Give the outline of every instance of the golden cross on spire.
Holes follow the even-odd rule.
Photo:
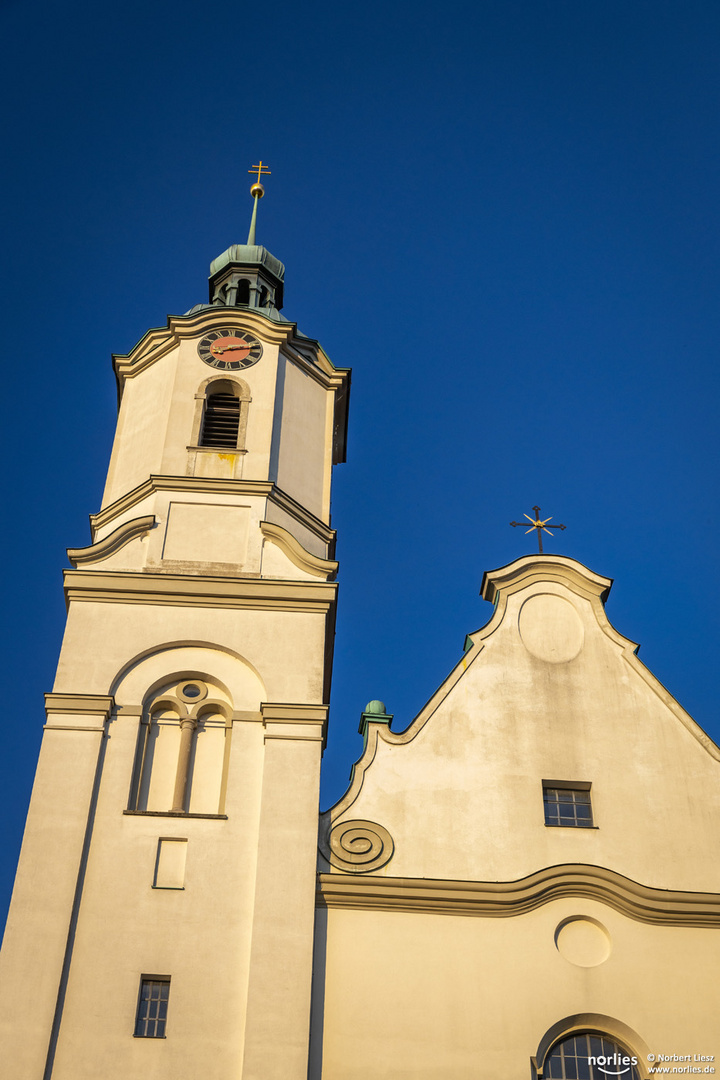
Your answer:
[[[253,198],[253,209],[247,243],[250,247],[256,244],[256,226],[258,201],[264,196],[264,188],[261,182],[262,175],[271,173],[269,167],[260,160],[259,164],[248,170],[251,174],[257,171],[257,180],[251,185],[250,193]]]
[[[539,547],[539,553],[543,554],[542,535],[542,531],[546,532],[551,536],[555,535],[545,526],[552,520],[552,516],[542,521],[540,515],[541,511],[539,506],[534,506],[535,519],[530,518],[528,514],[524,514],[531,527],[526,530],[526,535],[535,530],[537,531],[537,536]],[[513,521],[509,524],[514,527],[523,526],[527,523]],[[552,527],[563,531],[567,527],[563,524],[557,524]]]
[[[270,168],[262,163],[261,159],[258,164],[247,171],[252,174],[257,171],[257,177],[256,184],[260,185],[262,176],[264,174],[271,174]]]

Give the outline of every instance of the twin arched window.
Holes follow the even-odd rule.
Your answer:
[[[223,794],[231,728],[231,705],[223,690],[204,680],[192,678],[173,683],[153,695],[145,707],[140,728],[131,809],[148,812],[217,814],[223,812]]]

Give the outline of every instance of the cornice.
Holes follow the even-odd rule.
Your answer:
[[[310,512],[292,497],[272,483],[268,496],[269,501],[290,515],[316,535],[327,545],[332,549],[336,538],[336,531],[332,529],[320,519]]]
[[[318,907],[411,912],[478,917],[509,917],[524,914],[554,900],[565,898],[581,898],[598,901],[639,922],[660,925],[720,928],[720,894],[658,889],[643,885],[609,869],[586,864],[564,864],[545,868],[517,881],[501,882],[475,882],[451,880],[396,878],[366,875],[319,873],[316,901]]]
[[[324,704],[286,703],[271,703],[265,702],[260,705],[266,741],[273,740],[303,742],[319,742],[324,750],[326,744],[329,706]]]
[[[114,706],[114,700],[113,696],[99,695],[71,694],[59,692],[45,693],[45,705],[46,713],[49,717],[51,713],[86,715],[90,715],[100,717],[104,720],[108,718]]]
[[[269,540],[275,543],[287,557],[297,568],[327,580],[336,574],[339,565],[337,561],[319,558],[306,550],[292,534],[280,526],[268,521],[261,521],[260,526],[262,534]]]
[[[604,604],[614,580],[595,573],[577,561],[567,557],[552,555],[535,555],[523,557],[494,571],[486,571],[483,576],[480,593],[484,599],[495,605],[500,596],[513,593],[537,582],[554,582],[565,585],[586,598],[599,597]]]
[[[68,558],[74,567],[84,563],[97,561],[115,553],[133,539],[139,536],[146,535],[155,524],[155,515],[147,515],[125,522],[101,540],[87,547],[75,549],[67,549]]]
[[[267,499],[289,514],[318,537],[327,545],[332,546],[336,532],[272,482],[184,476],[173,476],[151,475],[148,479],[90,517],[91,530],[93,538],[101,528],[142,501],[158,491],[172,491],[253,496]]]
[[[262,702],[260,708],[264,723],[272,722],[293,723],[317,723],[326,725],[330,706],[326,704],[287,703]]]
[[[218,305],[204,308],[189,315],[168,315],[166,327],[150,328],[129,354],[113,354],[112,361],[120,388],[125,379],[132,378],[159,360],[184,340],[194,338],[215,326],[230,325],[252,329],[266,342],[286,348],[286,353],[310,375],[327,388],[340,388],[349,377],[349,369],[336,368],[316,341],[305,337],[294,347],[298,337],[297,324],[290,322],[277,323],[251,308],[237,308]],[[309,346],[317,355],[317,362],[308,358],[305,353]]]
[[[64,575],[66,602],[81,601],[186,607],[193,606],[216,608],[326,612],[333,608],[336,598],[337,584],[328,582],[298,582],[274,579],[255,579],[91,570],[66,570]]]
[[[102,509],[98,513],[90,515],[90,522],[93,538],[99,530],[118,516],[158,491],[166,490],[205,493],[239,495],[243,496],[250,495],[266,498],[270,495],[273,486],[270,482],[181,476],[167,476],[150,474],[149,478]]]
[[[218,305],[204,308],[192,314],[184,315],[168,315],[165,327],[150,328],[128,354],[112,354],[114,369],[119,380],[133,377],[165,355],[183,340],[195,337],[216,325],[241,324],[259,332],[265,341],[279,345],[292,338],[296,330],[296,323],[276,323],[250,309],[231,308]]]

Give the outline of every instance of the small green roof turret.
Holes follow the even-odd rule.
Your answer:
[[[261,162],[248,172],[257,172],[258,178],[250,190],[254,203],[247,243],[243,245],[233,244],[210,264],[209,297],[211,305],[251,308],[276,321],[286,321],[280,313],[283,305],[284,265],[264,247],[255,243],[258,201],[264,196],[264,188],[260,180],[260,176],[271,171]]]

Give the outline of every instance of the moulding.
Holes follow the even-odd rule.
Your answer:
[[[139,536],[146,535],[156,523],[155,515],[147,515],[123,523],[101,540],[87,547],[74,549],[67,549],[67,554],[71,563],[76,567],[80,564],[97,561],[115,553],[133,539]]]
[[[257,723],[262,722],[262,715],[260,711],[248,710],[233,710],[232,715],[232,722],[248,722]]]
[[[555,582],[567,585],[573,590],[587,597],[596,596],[605,602],[613,583],[613,579],[598,575],[577,561],[567,557],[554,555],[533,555],[523,557],[501,568],[484,572],[480,593],[483,599],[495,604],[500,594],[514,592],[536,582]]]
[[[264,742],[273,741],[312,742],[319,742],[324,748],[326,741],[325,733],[320,733],[311,735],[291,734],[286,734],[270,732],[264,734]]]
[[[284,724],[293,723],[326,723],[329,711],[329,705],[323,704],[288,703],[273,703],[263,702],[260,707],[264,722],[280,722]]]
[[[586,864],[563,864],[545,868],[517,881],[487,882],[358,876],[351,873],[319,873],[316,902],[321,907],[364,909],[482,917],[509,917],[524,914],[554,900],[565,898],[582,898],[599,901],[633,919],[648,924],[720,928],[720,894],[659,889],[643,885],[607,868]]]
[[[197,819],[228,820],[228,815],[224,814],[194,813],[182,811],[150,811],[124,810],[122,815],[129,816],[158,817],[164,817],[188,819]]]
[[[164,356],[185,339],[194,338],[216,325],[237,325],[243,328],[251,327],[264,341],[280,348],[293,342],[297,335],[297,324],[290,322],[277,323],[253,309],[212,305],[188,315],[168,316],[166,327],[150,328],[129,354],[113,354],[112,361],[120,388],[124,380],[135,376]],[[317,351],[317,362],[309,360],[297,346],[288,352],[295,363],[328,389],[342,386],[349,373],[348,369],[335,368],[316,340],[303,338],[303,344],[313,346]]]
[[[198,606],[216,608],[301,611],[326,613],[334,607],[338,584],[329,582],[295,582],[291,580],[230,578],[117,571],[85,570],[64,571],[66,602],[82,601],[171,606]]]
[[[275,485],[272,485],[268,497],[270,501],[288,513],[315,534],[329,546],[335,545],[336,531],[332,529],[324,522],[311,513],[291,496]]]
[[[326,744],[329,706],[321,704],[291,703],[271,703],[265,702],[260,705],[264,729],[264,740],[319,741],[324,748]],[[286,729],[297,725],[297,731]]]
[[[156,492],[161,490],[252,496],[268,499],[296,519],[329,546],[334,543],[336,532],[272,482],[199,477],[151,475],[148,479],[95,514],[89,516],[93,539],[99,530],[117,517]]]
[[[260,528],[263,535],[269,540],[275,543],[293,564],[298,568],[312,574],[323,577],[327,580],[331,580],[336,573],[339,565],[337,561],[323,559],[308,552],[290,532],[279,525],[266,521],[260,521]]]
[[[208,455],[212,454],[224,456],[242,456],[248,453],[247,448],[241,448],[215,447],[195,445],[187,445],[186,450]]]
[[[105,727],[73,725],[64,725],[47,723],[43,725],[43,730],[72,731],[78,731],[105,734]]]
[[[73,694],[58,692],[51,692],[44,695],[46,712],[48,716],[52,713],[90,715],[101,716],[104,720],[108,718],[114,707],[114,696]]]

